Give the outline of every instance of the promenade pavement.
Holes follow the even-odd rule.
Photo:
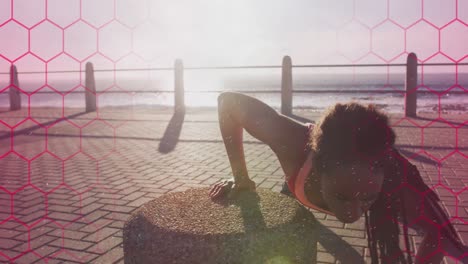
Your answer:
[[[146,202],[166,193],[207,186],[232,175],[220,133],[215,109],[189,109],[184,117],[173,116],[172,109],[156,108],[106,108],[97,113],[83,113],[78,109],[65,109],[64,113],[59,109],[39,108],[12,112],[0,111],[0,262],[8,262],[7,258],[14,258],[13,263],[123,263],[122,230],[124,222],[134,210]],[[401,115],[391,115],[391,123],[397,135],[397,148],[417,166],[426,182],[435,188],[466,245],[468,238],[468,114],[444,114],[440,120],[436,114],[421,114],[419,118],[405,118]],[[317,263],[347,263],[347,255],[366,255],[367,242],[362,220],[352,224],[343,224],[333,217],[315,211],[315,216],[325,227],[323,243],[318,244]],[[244,132],[244,147],[250,176],[259,187],[279,191],[285,177],[273,151]],[[301,120],[316,120],[321,113],[298,109],[293,112]],[[411,244],[416,244],[420,241],[415,235]],[[452,260],[446,259],[447,263],[456,263]],[[61,121],[62,114],[68,118]]]

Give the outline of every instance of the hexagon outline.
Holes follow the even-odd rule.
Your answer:
[[[446,23],[441,25],[440,27],[435,25],[435,24],[433,25],[440,29],[446,26],[451,23],[456,19],[457,19],[458,14],[457,13],[457,0],[453,0],[455,5],[455,13],[453,18],[448,20]],[[427,20],[429,21],[430,19],[425,15],[425,11],[424,0],[422,3],[422,19]]]
[[[57,187],[50,191],[45,194],[46,198],[46,205],[48,209],[49,204],[49,200],[48,196],[51,194],[55,191],[63,187],[63,188],[67,189],[73,193],[73,196],[75,196],[79,197],[80,203],[82,199],[81,194],[77,193],[73,190],[69,188],[63,183],[59,184],[61,185],[55,186]],[[49,216],[47,216],[47,219],[56,225],[61,228],[65,228],[70,225],[75,223],[78,220],[85,217],[84,216],[80,211],[80,215],[75,218],[72,220],[70,220],[70,223],[67,223],[64,225],[61,224],[54,219],[49,218]]]
[[[465,192],[468,192],[468,186],[465,186],[464,188],[457,192],[456,193],[458,203],[461,200],[457,197],[460,195]],[[457,204],[457,217],[455,217],[465,224],[468,224],[468,217],[467,220],[466,220],[459,216],[458,215],[459,204]]]
[[[458,207],[459,201],[457,197],[457,193],[452,190],[452,189],[445,185],[439,179],[439,183],[433,186],[432,186],[426,191],[423,194],[424,197],[428,195],[432,192],[433,192],[438,196],[439,196],[436,191],[437,188],[442,188],[446,191],[450,192],[456,199],[456,206],[455,204],[456,210],[456,215],[451,217],[447,214],[446,213],[448,220],[442,223],[436,223],[429,219],[427,219],[436,225],[442,227],[450,223],[451,223],[452,220],[459,218],[458,215]]]
[[[77,151],[73,153],[72,153],[65,157],[61,157],[56,153],[54,153],[46,144],[46,152],[58,159],[64,162],[80,153],[81,151],[81,128],[75,126],[73,123],[69,122],[63,118],[61,120],[57,122],[46,128],[47,132],[47,137],[48,135],[48,130],[60,122],[64,122],[69,125],[72,126],[78,130],[79,130],[80,134],[80,138],[78,140],[79,144],[78,145],[79,147]]]
[[[97,51],[103,56],[114,63],[129,55],[132,52],[133,48],[133,30],[120,22],[116,20],[110,22],[102,27],[99,28],[97,43]],[[125,31],[126,31],[125,34],[129,34],[129,38],[128,38],[130,46],[127,48],[129,48],[127,52],[121,52],[123,53],[117,55],[116,58],[110,58],[115,54],[106,54],[106,53],[102,46],[103,46],[102,39],[107,39],[105,38],[101,38],[101,34],[105,33],[107,29],[108,30],[112,30],[107,28],[113,23],[115,26],[119,27]],[[109,31],[111,32],[115,31],[115,28],[113,31]],[[109,39],[111,38],[106,38]]]
[[[343,32],[343,29],[348,26],[352,23],[354,23],[367,30],[368,36],[368,44],[367,51],[360,56],[355,59],[350,58],[349,56],[342,51],[340,47],[337,47],[337,53],[344,58],[353,63],[359,62],[361,60],[367,56],[371,51],[371,44],[372,46],[371,39],[371,31],[370,27],[366,25],[361,23],[360,21],[353,19],[350,22],[344,25],[336,31],[336,38],[339,39],[340,33],[341,32]]]
[[[74,154],[73,157],[70,157],[68,159],[64,161],[64,169],[65,167],[65,162],[70,161],[75,155],[76,157],[79,153],[80,154],[84,156],[94,163],[96,163],[92,166],[96,166],[96,184],[99,184],[99,177],[100,173],[99,169],[98,160],[87,153],[83,152],[85,151],[81,151]],[[65,186],[81,196],[83,194],[87,192],[93,188],[93,185],[91,185],[83,190],[81,191],[77,190],[66,182],[65,179],[65,175],[64,177],[64,183],[63,183]],[[81,209],[80,207],[80,211],[81,213]]]
[[[106,120],[100,117],[100,115],[98,112],[98,117],[99,121],[103,122],[106,125],[112,128],[113,129],[114,145],[115,145],[116,141],[115,143],[116,134],[115,129],[122,125],[123,124],[117,125],[113,125]],[[113,151],[117,150],[114,147]],[[106,154],[105,156],[107,156]]]
[[[69,119],[69,116],[65,116],[65,114],[66,114],[64,110],[66,109],[65,104],[64,102],[63,115],[64,115],[63,118],[70,123],[75,126],[81,129],[90,123],[97,119],[97,113],[96,115],[92,117],[92,119],[85,123],[83,124],[85,125],[81,126],[77,123],[76,123]],[[64,94],[64,100],[67,95],[71,94],[76,90],[80,88],[90,91],[89,89],[84,86],[83,86],[80,84]],[[91,91],[93,94],[97,94],[95,92]]]
[[[406,31],[403,27],[396,23],[388,19],[385,19],[380,23],[373,27],[370,32],[370,52],[385,62],[388,63],[398,58],[402,55],[406,53]],[[374,48],[374,30],[381,26],[387,22],[395,26],[400,29],[403,37],[404,42],[403,44],[403,48],[400,53],[398,53],[394,56],[387,59],[382,56],[375,51]]]
[[[426,24],[437,31],[438,39],[439,41],[440,39],[440,31],[436,26],[424,19],[420,19],[412,24],[406,28],[404,33],[405,35],[405,51],[409,52],[408,49],[408,31],[409,31],[417,25],[421,23],[425,23]],[[417,57],[418,60],[424,62],[428,60],[437,55],[440,51],[440,41],[437,46],[437,50],[436,50],[426,58],[424,59],[419,58],[421,57]]]
[[[83,77],[80,73],[80,85],[97,96],[98,93],[108,90],[115,86],[116,82],[116,73],[117,69],[115,67],[115,62],[110,58],[98,51],[87,59],[88,60],[90,61],[86,62],[80,62],[80,68],[85,68],[88,62],[93,62],[89,59],[91,59],[96,56],[96,57],[100,56],[106,60],[110,64],[112,64],[112,69],[99,69],[100,70],[112,70],[112,82],[110,85],[99,91],[96,86],[96,91],[89,90],[87,86],[86,88],[86,83],[83,83]],[[94,68],[95,73],[98,69]]]
[[[82,153],[80,154],[86,155],[86,153],[83,153],[81,150],[81,138],[80,141],[80,151],[79,151],[75,153],[74,153],[68,157],[62,160],[65,162],[73,158],[79,154]],[[81,134],[81,130],[79,127],[80,131],[80,135]],[[72,122],[71,124],[74,126],[75,126]]]
[[[458,62],[464,60],[468,55],[468,54],[462,55],[462,57],[458,59],[454,58],[446,53],[442,48],[443,44],[442,43],[442,32],[448,28],[449,26],[456,25],[455,21],[461,23],[457,20],[454,20],[452,21],[439,30],[439,50],[441,54],[442,54],[454,62]],[[465,28],[467,31],[468,32],[467,26],[463,23],[462,25],[465,25]]]
[[[12,151],[12,144],[13,146],[12,140],[13,134],[13,130],[9,125],[4,122],[2,121],[4,120],[0,120],[0,126],[3,126],[7,128],[8,129],[9,129],[10,144],[8,145],[10,145],[9,150],[2,154],[0,154],[0,159],[1,159],[5,156]]]
[[[468,21],[466,22],[458,18],[458,14],[457,17],[454,22],[453,20],[454,23],[455,21],[459,22],[465,25],[466,26],[468,26]]]
[[[401,189],[405,186],[409,186],[414,189],[415,189],[415,187],[410,185],[407,178],[408,174],[408,167],[413,164],[409,160],[413,160],[412,156],[416,156],[420,154],[417,152],[406,158],[401,154],[399,152],[401,151],[395,151],[392,149],[393,150],[389,151],[387,156],[391,156],[402,168],[401,169],[402,174],[401,181],[397,186],[390,190],[388,190],[387,194],[391,195],[393,193]],[[421,192],[418,189],[417,192]]]
[[[58,184],[53,188],[50,190],[54,190],[56,189],[64,183],[64,175],[63,173],[64,163],[62,159],[58,157],[53,155],[50,153],[46,151],[46,152],[41,153],[41,155],[36,158],[38,158],[44,155],[49,155],[51,156],[58,161],[62,163],[61,168],[61,172],[62,176],[61,183]],[[39,191],[44,194],[48,194],[49,193],[53,191],[49,191],[43,190],[31,181],[31,178],[30,181],[30,185],[35,189]]]
[[[7,19],[6,17],[4,21],[0,21],[0,27],[1,27],[5,24],[12,20],[13,8],[12,1],[10,1],[10,5],[9,7],[10,9],[9,16]]]
[[[30,29],[34,27],[42,22],[46,19],[47,9],[47,0],[42,0],[45,5],[43,16],[40,18],[38,22],[34,23],[29,27],[26,25],[22,23],[26,28]],[[12,6],[11,4],[12,9],[12,13],[11,15],[12,19],[11,20],[17,21],[20,23],[21,16],[20,18],[15,17],[15,12],[13,11],[17,9],[14,6],[14,1],[16,0],[12,0]]]
[[[367,26],[367,27],[372,28],[372,26],[367,24],[368,21],[363,21],[363,20],[359,18],[359,16],[356,11],[356,1],[353,1],[353,8],[354,6],[353,15],[353,19],[354,19],[360,23]],[[381,21],[376,22],[375,25],[382,23],[382,21],[387,20],[389,17],[389,1],[387,0],[385,10],[386,8],[386,13],[384,18],[381,18]]]
[[[13,255],[13,257],[10,257],[10,256],[6,254],[1,251],[0,250],[0,255],[3,256],[10,261],[14,260],[20,257],[25,253],[23,252],[18,252],[18,255]],[[9,221],[13,222],[15,219],[13,215],[4,221],[0,221],[0,225],[5,223]],[[20,222],[17,222],[24,227],[28,228],[28,227],[24,225]],[[11,251],[9,252],[13,252],[15,251]]]
[[[40,222],[46,217],[47,213],[47,206],[45,206],[46,211],[45,211],[43,216],[38,219],[34,221],[30,224],[28,224],[24,222],[20,219],[14,215],[14,212],[12,212],[12,218],[20,224],[25,227],[29,229],[30,229],[30,227],[35,225]],[[15,195],[19,192],[22,191],[28,187],[30,187],[33,189],[37,190],[42,193],[43,196],[44,194],[44,193],[36,188],[33,187],[31,183],[27,183],[29,184],[23,186],[19,189],[17,189],[13,195]],[[14,208],[14,197],[13,199],[13,210]]]
[[[468,121],[466,121],[465,124],[460,124],[460,126],[456,127],[456,151],[464,156],[468,159],[468,151],[465,155],[463,152],[464,152],[463,149],[460,149],[459,144],[460,140],[461,140],[459,136],[459,129],[462,129],[466,125],[468,130]]]
[[[116,0],[114,3],[114,7],[115,12],[114,15],[114,19],[127,27],[133,30],[134,29],[145,22],[150,16],[150,9],[149,4],[150,3],[146,2],[146,10],[144,16],[137,22],[132,26],[127,24],[122,18],[119,18],[119,10],[118,6],[119,6],[118,0]],[[137,5],[140,3],[136,3]]]
[[[387,19],[392,21],[394,22],[403,28],[406,29],[410,27],[414,24],[416,23],[423,18],[423,11],[422,6],[420,12],[420,13],[418,17],[414,22],[410,23],[409,24],[409,25],[405,27],[397,22],[397,19],[392,18],[392,14],[390,6],[391,6],[391,0],[389,0],[387,3],[388,7],[387,12]]]
[[[54,96],[60,96],[61,98],[60,100],[62,104],[60,107],[61,112],[61,117],[50,122],[42,123],[33,116],[32,113],[31,108],[30,110],[29,117],[33,120],[34,120],[43,125],[44,129],[46,129],[61,121],[61,118],[62,120],[64,115],[63,112],[63,99],[64,95],[59,91],[58,91],[54,88],[46,84],[42,87],[37,90],[32,92],[29,96],[30,100],[29,104],[31,107],[31,98],[36,94],[40,94],[41,90],[45,90],[49,89],[53,91]],[[46,136],[47,138],[47,134],[46,132]]]
[[[64,29],[64,33],[63,35],[64,39],[63,43],[64,47],[63,52],[70,57],[75,60],[82,62],[86,60],[92,56],[97,53],[98,49],[97,42],[99,35],[96,29],[91,27],[86,23],[82,20],[77,20],[76,22],[71,24],[66,28]],[[84,56],[81,60],[75,55],[71,54],[69,50],[66,47],[66,42],[67,44],[66,38],[68,30],[73,26],[75,26],[79,23],[81,23],[85,25],[90,29],[92,30],[87,33],[91,33],[90,37],[92,34],[95,42],[93,46],[92,51],[90,50],[88,56],[84,55]]]
[[[63,33],[66,27],[79,21],[79,19],[75,21],[74,21],[69,25],[68,25],[65,27],[63,27],[59,25],[54,21],[48,18],[46,18],[43,22],[47,21],[48,22],[55,26],[56,27],[62,30]]]
[[[81,14],[80,14],[78,16],[75,20],[71,22],[67,25],[63,26],[63,27],[56,23],[53,19],[49,17],[50,12],[48,6],[49,8],[50,3],[48,1],[50,0],[47,0],[46,12],[46,16],[45,18],[53,23],[58,27],[62,29],[64,29],[74,23],[80,20],[81,18],[80,19]],[[77,0],[80,5],[80,12],[81,13],[81,1],[79,0]]]
[[[15,62],[19,59],[25,56],[29,51],[30,49],[29,44],[28,42],[27,49],[22,53],[21,53],[14,58],[11,59],[7,57],[0,53],[0,57],[6,60],[11,63]],[[15,24],[21,28],[23,28],[27,33],[27,37],[29,40],[29,32],[28,28],[14,20],[15,19],[11,19],[3,24],[2,25],[0,28],[1,30],[6,24],[10,24],[14,25]]]
[[[11,192],[2,186],[0,184],[0,191],[2,191],[6,194],[10,196],[9,200],[10,202],[10,209],[9,216],[4,219],[5,220],[0,220],[0,225],[4,224],[3,223],[8,221],[8,219],[12,218],[13,214],[12,210],[13,196],[12,198],[13,194]]]
[[[412,219],[405,224],[408,226],[412,226],[418,222],[424,219],[426,219],[423,211],[424,209],[424,202],[423,197],[422,199],[424,193],[421,192],[413,186],[407,182],[402,182],[401,184],[394,189],[387,193],[389,196],[394,195],[396,195],[397,192],[401,191],[406,188],[418,194],[418,195],[421,199],[420,203],[421,207],[417,213],[418,217],[414,219]],[[396,221],[399,225],[403,224],[395,218],[391,217],[393,221]],[[391,206],[386,208],[387,211],[391,210]]]
[[[99,157],[96,157],[84,150],[82,144],[82,153],[86,154],[93,159],[99,161],[106,159],[106,158],[114,153],[116,149],[115,134],[115,128],[111,126],[107,125],[109,124],[105,122],[104,123],[102,119],[98,118],[94,120],[93,120],[86,125],[86,126],[81,129],[83,129],[93,123],[95,123],[99,122],[112,129],[113,135],[113,145],[111,150],[110,151],[106,151],[106,153]]]
[[[61,46],[61,50],[55,53],[55,55],[49,56],[47,60],[47,58],[43,58],[37,54],[35,53],[38,51],[33,51],[33,47],[32,43],[33,43],[32,39],[32,35],[33,31],[40,27],[42,25],[46,25],[47,22],[56,28],[57,28],[57,25],[52,23],[48,20],[44,20],[37,24],[29,30],[29,52],[45,62],[49,62],[50,61],[54,58],[56,57],[64,51],[64,31],[62,28],[58,27],[59,30],[61,35],[60,36],[61,42],[62,40]]]
[[[44,140],[44,149],[40,152],[29,159],[29,158],[24,156],[20,153],[15,150],[14,145],[14,138],[13,140],[13,148],[12,152],[16,154],[29,162],[34,160],[43,153],[45,152],[45,149],[46,145]],[[46,127],[39,123],[35,120],[30,117],[27,117],[27,118],[23,120],[12,128],[14,130],[19,126],[27,122],[28,121],[35,123],[35,126],[41,129],[46,129]],[[14,137],[14,135],[12,136]],[[14,131],[13,132],[14,134]]]
[[[452,127],[453,128],[458,128],[450,122],[442,118],[439,117],[431,120],[426,124],[420,127],[423,128],[421,129],[427,128],[431,125],[436,123],[437,122],[441,122],[446,124]]]
[[[115,0],[113,1],[111,1],[113,10],[112,11],[112,17],[109,17],[101,21],[88,21],[89,17],[87,17],[86,13],[87,13],[85,8],[83,6],[89,4],[84,1],[92,2],[90,3],[94,2],[90,0],[81,0],[80,2],[81,12],[81,16],[80,20],[85,21],[89,24],[98,29],[99,28],[108,23],[111,21],[115,20]]]
[[[66,95],[65,94],[59,91],[49,83],[49,78],[48,73],[54,71],[49,71],[49,64],[55,59],[56,59],[61,56],[65,56],[69,58],[70,60],[74,61],[78,65],[77,76],[79,76],[79,79],[78,84],[77,84],[71,89],[77,88],[81,83],[81,74],[79,73],[81,65],[81,62],[75,58],[71,56],[63,51],[62,52],[47,62],[46,67],[46,85],[57,92],[57,93],[61,93],[62,95]]]
[[[34,89],[33,91],[36,91],[41,89],[45,86],[46,86],[47,75],[46,74],[46,69],[47,62],[42,59],[35,54],[29,51],[28,52],[24,54],[20,57],[15,60],[16,63],[20,60],[29,55],[34,59],[38,60],[42,64],[44,64],[40,67],[44,70],[40,70],[45,74],[44,77],[44,83],[41,83],[39,87]],[[16,86],[12,84],[11,86],[16,88],[21,91],[23,91],[23,93],[29,96],[32,92],[28,92],[24,90],[23,89],[23,88]],[[18,75],[20,72],[21,71],[18,71]],[[18,66],[17,63],[16,66]]]
[[[421,126],[410,118],[403,116],[403,117],[399,119],[392,124],[391,125],[392,127],[395,126],[404,121],[407,121],[412,124],[416,127],[420,128],[421,130]]]

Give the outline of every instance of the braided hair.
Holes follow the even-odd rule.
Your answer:
[[[404,191],[393,191],[404,182],[421,192],[426,192],[423,206],[428,210],[432,210],[431,215],[438,215],[440,221],[449,222],[448,217],[438,203],[440,199],[423,181],[416,167],[399,154],[394,147],[396,136],[393,130],[389,125],[388,117],[373,105],[365,106],[355,102],[343,104],[339,103],[326,110],[315,126],[310,136],[309,147],[315,150],[316,154],[314,158],[314,172],[318,175],[323,175],[332,168],[337,162],[346,163],[355,161],[368,162],[373,166],[381,166],[384,171],[384,182],[380,193],[377,199],[365,215],[365,227],[368,239],[368,246],[372,263],[412,263],[408,231],[408,222],[404,208]],[[459,238],[453,226],[449,223],[442,231],[446,236],[459,242]],[[406,250],[400,249],[400,236],[403,236]],[[399,221],[403,227],[403,234],[400,234],[400,228]]]

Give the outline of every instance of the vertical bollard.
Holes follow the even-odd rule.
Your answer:
[[[174,70],[175,74],[175,79],[174,96],[175,100],[174,105],[174,109],[175,113],[185,113],[184,92],[184,78],[183,73],[184,69],[182,60],[178,59],[175,62]]]
[[[20,110],[21,108],[21,98],[19,89],[19,85],[18,74],[17,69],[15,65],[11,65],[10,70],[10,86],[9,90],[10,108],[11,111]]]
[[[292,62],[290,57],[289,56],[285,56],[283,57],[282,66],[282,73],[281,96],[281,113],[285,115],[291,115],[292,113]]]
[[[95,81],[93,65],[90,61],[86,63],[86,68],[85,85],[87,89],[85,91],[86,111],[87,112],[91,112],[96,111],[96,85]]]
[[[405,113],[405,117],[416,117],[417,101],[417,89],[416,91],[417,83],[417,77],[418,73],[417,68],[417,57],[415,53],[410,53],[407,58],[406,79],[405,83],[406,97],[405,106],[406,104]]]

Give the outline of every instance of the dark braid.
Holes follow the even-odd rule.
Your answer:
[[[369,222],[367,223],[368,237],[374,239],[374,245],[377,245],[378,253],[376,249],[371,249],[374,253],[372,260],[372,264],[380,263],[379,258],[384,263],[412,263],[410,254],[407,252],[406,257],[399,245],[400,233],[399,225],[397,219],[401,221],[406,228],[403,235],[407,249],[409,251],[408,242],[409,240],[407,230],[407,219],[405,214],[401,214],[404,202],[400,192],[389,194],[390,191],[395,189],[401,184],[402,168],[396,159],[392,156],[388,156],[384,165],[384,172],[385,176],[380,195],[369,210]]]
[[[372,240],[370,248],[372,264],[380,263],[378,259],[381,259],[383,263],[412,263],[409,253],[405,256],[399,246],[399,227],[398,222],[392,219],[397,219],[399,211],[399,206],[394,206],[402,201],[395,200],[389,202],[387,197],[382,197],[386,195],[382,195],[373,205],[369,211],[369,220],[366,224],[368,239]],[[407,224],[405,218],[402,224]]]
[[[368,246],[370,253],[372,263],[378,263],[378,255],[376,241],[374,237],[373,238],[373,233],[370,222],[369,217],[369,213],[367,212],[365,212],[365,223],[366,231],[368,238]]]
[[[405,245],[407,250],[410,250],[409,236],[408,233],[408,226],[406,214],[406,210],[403,210],[403,207],[402,210],[401,210],[403,223],[404,237]],[[402,205],[406,204],[405,203],[404,196],[402,196],[401,199]],[[408,259],[408,263],[412,264],[412,260],[409,256]]]
[[[381,194],[378,199],[372,206],[369,211],[369,220],[367,224],[368,237],[374,239],[379,246],[380,257],[384,259],[389,256],[393,256],[397,255],[400,257],[388,263],[412,263],[411,255],[407,251],[406,258],[400,248],[394,244],[399,242],[397,238],[399,233],[398,219],[403,223],[403,237],[405,241],[406,250],[410,251],[408,228],[408,223],[404,206],[405,198],[404,191],[393,192],[392,195],[387,195],[391,190],[395,190],[398,185],[405,182],[421,193],[425,192],[426,196],[423,202],[423,206],[429,214],[435,216],[434,222],[439,223],[449,223],[442,230],[444,236],[451,240],[453,244],[461,249],[463,245],[453,225],[451,224],[447,215],[439,204],[440,200],[435,192],[426,185],[420,175],[416,167],[394,149],[392,149],[393,155],[388,158],[389,162],[385,164],[385,177]],[[406,180],[403,176],[404,167],[407,167]],[[385,228],[379,228],[385,220]],[[393,245],[395,248],[389,250],[388,245]],[[372,263],[379,263],[374,257]],[[374,250],[370,249],[371,253]]]
[[[387,116],[376,109],[373,105],[365,106],[353,102],[345,104],[338,103],[333,107],[328,109],[315,126],[310,138],[309,146],[316,151],[314,163],[319,166],[314,166],[315,173],[321,175],[334,166],[336,162],[345,163],[356,161],[356,159],[369,162],[383,167],[385,176],[380,195],[365,215],[365,223],[368,240],[368,245],[372,263],[399,263],[412,264],[408,231],[408,223],[404,207],[404,191],[393,191],[403,183],[407,183],[419,191],[428,193],[424,201],[424,206],[433,215],[437,215],[440,221],[448,222],[447,216],[438,203],[440,199],[423,181],[416,167],[407,161],[394,147],[396,135],[389,125]],[[460,241],[453,226],[449,224],[443,230],[445,236],[454,241]],[[403,235],[406,249],[404,253],[400,247],[400,229],[397,219],[403,224]],[[351,133],[342,133],[346,131]]]

